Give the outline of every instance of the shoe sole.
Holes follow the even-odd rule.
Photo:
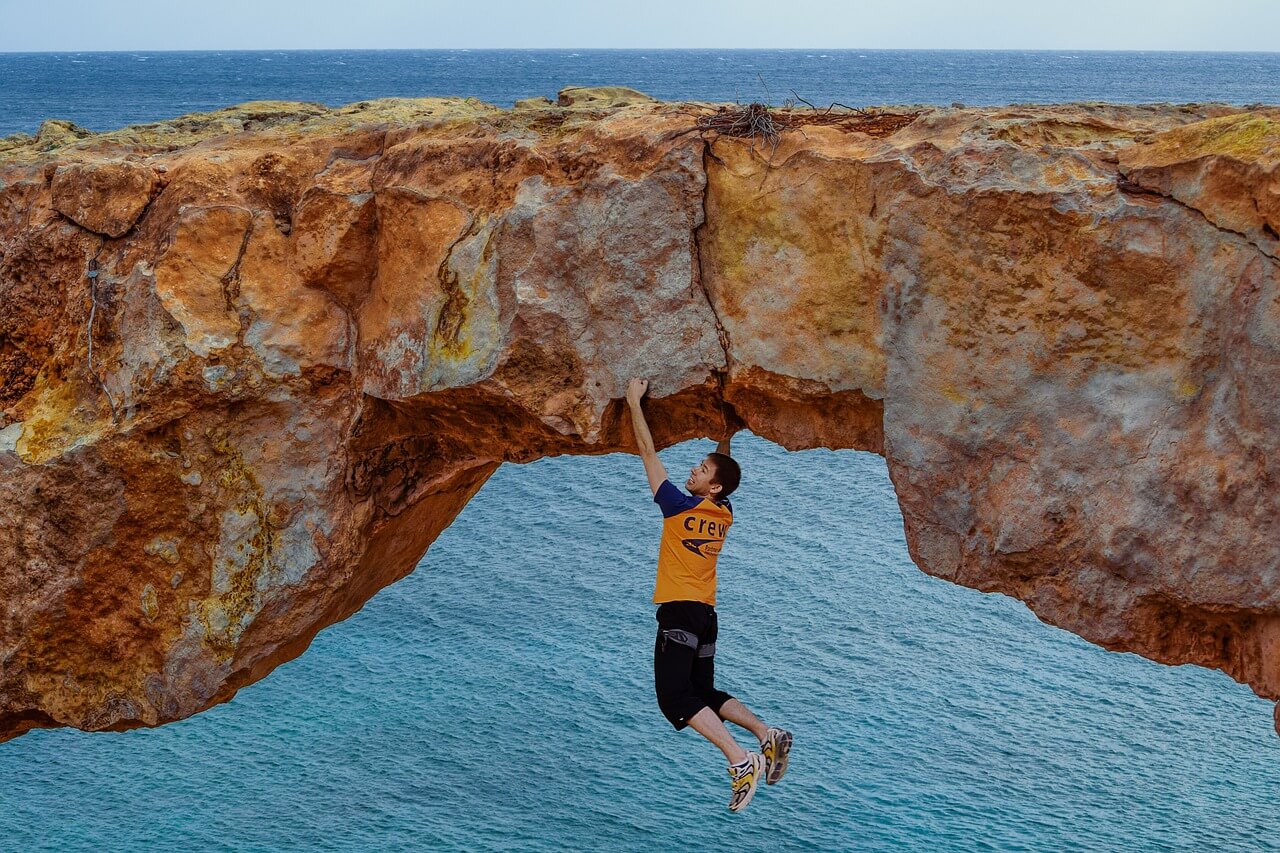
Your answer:
[[[790,733],[786,733],[777,741],[776,750],[780,757],[776,759],[765,781],[769,785],[776,784],[783,776],[787,770],[789,759],[789,754],[793,741],[793,737]]]

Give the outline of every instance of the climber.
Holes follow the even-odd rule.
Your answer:
[[[733,517],[728,497],[740,483],[740,468],[729,452],[732,429],[727,425],[717,449],[694,467],[685,483],[688,495],[673,486],[656,452],[640,403],[648,387],[647,379],[634,378],[628,383],[627,396],[633,431],[655,499],[664,516],[654,598],[658,628],[654,654],[655,687],[660,710],[677,730],[690,726],[722,751],[729,763],[732,792],[729,808],[737,813],[752,800],[761,778],[772,786],[786,773],[793,736],[787,730],[766,726],[738,700],[714,687],[714,653],[718,627],[715,606],[717,558]],[[727,720],[749,730],[760,742],[760,752],[744,752],[721,720]]]

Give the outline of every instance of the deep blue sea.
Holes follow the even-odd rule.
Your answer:
[[[887,104],[990,104],[1103,100],[1115,102],[1280,102],[1280,53],[1018,51],[791,50],[578,50],[116,52],[112,53],[0,53],[0,135],[35,131],[46,118],[68,119],[92,130],[102,130],[262,99],[304,100],[333,106],[380,97],[471,96],[505,107],[524,97],[555,96],[560,88],[573,85],[627,85],[662,99],[780,103],[796,96],[823,107],[835,102],[856,106]]]
[[[635,457],[554,458],[500,469],[406,580],[381,592],[355,616],[321,633],[309,651],[220,707],[168,727],[118,734],[38,731],[0,746],[0,851],[304,850],[615,851],[775,850],[1072,851],[1247,851],[1280,849],[1280,747],[1268,704],[1217,671],[1160,666],[1132,655],[1109,653],[1038,621],[1019,601],[949,585],[918,572],[907,555],[899,510],[881,458],[854,452],[790,452],[744,433],[734,444],[745,473],[720,570],[718,681],[764,717],[797,735],[790,772],[739,815],[729,814],[727,778],[720,753],[692,732],[673,733],[652,697],[653,577],[661,519]],[[783,100],[793,89],[814,103],[988,103],[1059,100],[1280,102],[1278,54],[1144,54],[821,51],[581,51],[0,54],[0,133],[32,131],[48,116],[102,129],[265,97],[343,103],[391,95],[472,95],[500,104],[581,84],[626,83],[663,98]],[[692,441],[661,454],[680,478],[712,445]]]

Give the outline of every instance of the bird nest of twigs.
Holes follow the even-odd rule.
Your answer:
[[[762,103],[718,107],[714,112],[697,114],[695,126],[681,133],[696,132],[705,138],[709,133],[715,136],[748,140],[752,149],[766,146],[775,151],[784,132],[812,125],[836,126],[880,138],[891,135],[915,120],[919,113],[894,113],[866,110],[835,103],[821,110],[803,99],[798,99],[807,109],[796,108],[795,101],[788,100],[782,108],[774,108]]]

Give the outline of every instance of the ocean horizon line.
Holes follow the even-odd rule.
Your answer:
[[[102,50],[17,51],[0,49],[0,55],[20,56],[156,54],[291,53],[303,54],[312,53],[520,53],[583,51],[598,53],[687,53],[710,52],[732,53],[787,52],[795,53],[816,51],[882,53],[1038,54],[1171,55],[1274,56],[1280,51],[1257,51],[1190,49],[1112,49],[1090,48],[935,48],[805,47],[664,47],[642,48],[543,47],[406,48],[209,48],[157,49],[145,48]]]

